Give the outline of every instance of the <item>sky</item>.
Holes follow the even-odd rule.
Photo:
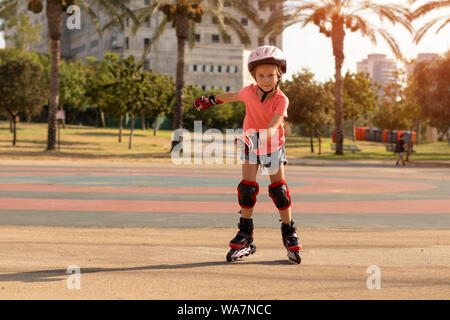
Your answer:
[[[286,29],[283,33],[283,50],[287,58],[288,67],[287,76],[288,80],[296,72],[303,68],[307,68],[314,73],[317,81],[326,81],[334,77],[334,58],[332,54],[332,50],[331,39],[326,37],[320,33],[317,26],[313,25],[302,28],[297,24]],[[435,33],[437,26],[429,30],[418,46],[412,43],[412,35],[400,25],[394,28],[390,23],[380,24],[379,19],[371,19],[371,23],[390,32],[398,42],[401,51],[404,57],[411,59],[416,58],[418,53],[435,53],[442,54],[450,49],[450,23],[436,35]],[[356,72],[356,63],[366,58],[368,54],[377,53],[385,54],[390,58],[395,60],[391,50],[382,37],[377,37],[377,45],[373,45],[368,38],[362,38],[359,32],[352,33],[347,31],[344,43],[344,52],[345,58],[343,68],[343,74],[347,71]],[[416,30],[425,22],[436,16],[450,16],[450,8],[434,14],[430,14],[414,23],[413,26]],[[393,2],[404,3],[404,1],[386,1],[382,0],[377,3],[391,3]],[[401,67],[403,66],[400,62],[397,66]]]
[[[332,54],[331,39],[319,33],[317,26],[313,25],[302,28],[297,24],[286,29],[283,33],[283,51],[287,57],[288,69],[286,78],[290,79],[294,73],[298,72],[303,68],[307,68],[314,73],[317,81],[326,81],[334,77],[334,58]],[[381,24],[375,19],[371,22],[378,27],[383,28],[392,33],[399,44],[402,53],[406,58],[411,59],[416,58],[418,53],[435,53],[442,54],[450,49],[450,24],[448,25],[437,34],[434,33],[437,27],[430,29],[419,45],[414,45],[412,41],[412,36],[400,25],[394,28],[389,23]],[[362,38],[359,32],[353,33],[347,32],[344,43],[344,52],[345,58],[343,68],[343,74],[347,71],[356,72],[356,63],[366,58],[368,54],[377,53],[382,53],[393,59],[395,59],[390,49],[381,37],[378,37],[378,44],[374,45],[366,38]],[[450,9],[448,8],[432,15],[427,15],[425,19],[419,20],[412,25],[417,29],[425,22],[436,16],[450,16]],[[378,0],[377,3],[405,3],[405,0]],[[0,31],[0,48],[4,47],[4,41]],[[403,66],[399,63],[400,68]]]

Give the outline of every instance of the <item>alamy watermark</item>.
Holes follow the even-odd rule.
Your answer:
[[[243,129],[226,129],[225,133],[215,128],[209,129],[203,132],[202,121],[194,121],[194,133],[184,129],[177,129],[172,134],[172,141],[176,143],[171,152],[171,158],[173,163],[177,165],[186,164],[243,164],[245,160],[244,151],[244,146],[236,142],[236,138],[244,135]],[[268,167],[265,173],[274,174],[279,170],[280,153],[277,151],[281,148],[279,140],[279,131],[276,129],[269,139],[269,144],[261,140],[261,145],[257,148],[259,155],[254,151],[247,154],[247,160],[251,163],[259,163]],[[256,134],[255,130],[249,129],[244,133],[248,135]],[[268,130],[258,130],[260,136],[266,136]]]
[[[81,10],[79,6],[76,5],[72,5],[68,7],[66,12],[69,16],[66,21],[66,27],[70,30],[80,30],[81,28]]]
[[[366,269],[366,273],[370,273],[372,275],[368,277],[368,278],[366,282],[367,288],[371,290],[377,289],[377,290],[381,289],[381,272],[380,268],[376,265],[371,265]]]
[[[71,265],[66,269],[66,273],[71,275],[67,279],[66,283],[68,290],[72,290],[76,289],[77,290],[81,289],[81,270],[79,266],[75,265]]]

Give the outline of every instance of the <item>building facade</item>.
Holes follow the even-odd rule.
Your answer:
[[[395,63],[392,59],[388,59],[385,54],[369,54],[367,59],[357,62],[357,73],[364,73],[369,74],[373,81],[378,82],[384,86],[390,82],[395,82],[396,80],[395,74],[397,70],[397,67]]]
[[[251,49],[264,44],[270,44],[275,45],[282,49],[282,35],[272,39],[262,39],[256,25],[239,12],[235,12],[229,7],[225,6],[223,10],[228,10],[245,28],[252,42],[248,47],[244,46],[239,38],[231,28],[227,30],[231,37],[225,39],[221,36],[217,22],[213,19],[212,15],[204,14],[202,22],[196,25],[195,34],[195,45],[192,49],[187,43],[185,54],[185,83],[197,86],[205,90],[212,89],[219,89],[225,91],[236,91],[253,80],[247,69],[247,59]],[[99,35],[88,13],[81,11],[81,29],[69,29],[65,20],[61,44],[61,56],[65,59],[84,59],[89,56],[102,59],[106,52],[113,52],[123,58],[133,55],[136,59],[140,60],[146,47],[163,18],[163,14],[159,12],[144,22],[133,36],[131,22],[127,20],[125,30],[115,27],[109,28]],[[144,60],[144,68],[176,78],[177,42],[174,29],[169,22],[161,37],[154,44],[150,53]],[[29,15],[33,24],[42,24],[42,30],[41,43],[34,45],[34,50],[48,53],[48,34],[45,8],[41,14],[33,14],[26,9],[24,4],[19,10]],[[261,1],[248,0],[258,10],[261,19],[267,19],[274,8],[264,8]],[[129,7],[134,10],[150,5],[153,0],[131,0]],[[98,10],[99,22],[103,26],[111,20],[108,16]],[[284,1],[280,1],[277,5],[282,6]]]

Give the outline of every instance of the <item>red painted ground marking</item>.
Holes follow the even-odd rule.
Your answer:
[[[426,190],[436,188],[434,185],[425,183],[409,183],[398,181],[371,180],[355,179],[322,178],[300,177],[293,177],[288,181],[300,181],[310,183],[310,185],[300,186],[290,186],[290,194],[359,194],[388,193],[421,190]],[[232,194],[236,193],[236,187],[210,187],[206,188],[200,187],[158,187],[154,186],[142,187],[120,187],[106,186],[102,187],[92,186],[76,186],[56,185],[34,184],[16,184],[0,184],[0,191],[30,191],[53,192],[78,192],[101,193],[128,193],[151,194]]]
[[[198,213],[236,213],[239,209],[238,203],[230,202],[158,201],[130,200],[82,200],[60,199],[35,199],[13,198],[0,198],[0,210],[23,210],[46,211],[77,211],[126,212],[163,212],[172,213],[181,212],[185,213],[189,212]],[[400,201],[354,201],[332,202],[293,202],[292,213],[298,213],[361,214],[380,214],[384,213],[395,214],[431,214],[450,213],[450,200],[402,200]],[[255,207],[255,212],[269,212],[278,213],[272,202],[266,202],[258,201]]]
[[[118,168],[57,168],[32,168],[0,167],[0,177],[23,176],[40,176],[83,175],[97,175],[102,176],[106,175],[117,176],[186,176],[209,177],[232,177],[241,178],[241,170],[222,170],[200,169],[191,168],[187,169],[182,168],[164,169],[154,168],[156,169],[144,168],[130,169]],[[381,174],[359,173],[323,172],[310,172],[288,171],[286,174],[286,179],[289,180],[296,177],[319,176],[346,177],[377,178],[383,178],[407,180],[418,180],[423,179],[425,180],[450,181],[450,176],[434,176],[412,175],[408,176],[400,174]],[[264,179],[264,176],[258,176],[258,179]]]

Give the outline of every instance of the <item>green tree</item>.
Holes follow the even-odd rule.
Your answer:
[[[99,112],[102,127],[105,128],[106,126],[104,114],[108,107],[108,91],[104,89],[106,85],[112,82],[112,78],[113,76],[109,70],[109,65],[116,63],[119,59],[118,54],[106,53],[103,59],[99,60],[93,57],[87,57],[86,62],[86,78],[84,92],[87,104],[97,108]]]
[[[354,134],[354,129],[357,121],[360,120],[363,115],[368,115],[374,112],[376,109],[378,101],[378,96],[375,89],[377,88],[367,76],[361,73],[355,74],[347,72],[344,77],[343,81],[344,95],[343,99],[344,119],[352,121],[353,133],[353,140],[355,139]]]
[[[144,106],[141,112],[141,116],[144,122],[144,119],[154,119],[154,135],[156,135],[158,118],[163,115],[167,114],[173,109],[175,98],[175,85],[173,79],[166,76],[154,73],[151,70],[147,72],[149,77],[148,82],[149,86],[148,91],[149,97],[147,98],[147,102]],[[143,130],[145,130],[145,122],[143,124]]]
[[[285,15],[283,27],[287,27],[296,23],[300,23],[304,26],[311,24],[315,25],[319,28],[319,32],[331,39],[332,45],[333,55],[335,59],[335,90],[334,88],[336,147],[336,155],[343,155],[344,130],[343,87],[343,81],[341,72],[344,60],[344,42],[346,31],[355,32],[359,31],[361,35],[368,38],[375,44],[377,43],[376,34],[380,35],[388,44],[397,58],[401,58],[401,54],[400,49],[394,37],[385,30],[376,26],[371,23],[369,17],[374,16],[378,17],[381,21],[386,20],[394,25],[398,23],[411,32],[413,31],[409,20],[409,11],[406,7],[399,5],[385,5],[377,4],[369,0],[365,1],[347,0],[325,0],[315,1],[293,0],[287,4],[289,14]]]
[[[310,138],[311,152],[314,153],[313,140],[314,136],[318,137],[320,143],[320,138],[325,127],[332,123],[333,113],[333,96],[329,84],[321,84],[314,80],[314,74],[304,68],[302,71],[293,75],[292,80],[287,80],[282,83],[281,87],[290,100],[289,111],[289,122],[306,127],[309,132]]]
[[[40,35],[42,27],[41,25],[32,26],[30,22],[30,18],[23,13],[18,16],[13,16],[9,17],[5,25],[6,29],[14,29],[14,32],[12,36],[5,36],[5,40],[9,39],[13,41],[15,48],[21,50],[30,52],[34,43],[40,42]]]
[[[450,50],[442,56],[429,61],[421,61],[416,64],[409,85],[409,87],[420,108],[421,117],[429,120],[431,125],[437,128],[441,139],[446,135],[450,139],[448,133],[450,129]]]
[[[63,17],[66,13],[69,6],[75,4],[86,10],[92,19],[98,31],[101,32],[101,28],[98,17],[93,9],[91,1],[81,0],[2,0],[0,3],[0,17],[11,12],[21,3],[27,3],[29,12],[38,13],[42,12],[45,4],[47,21],[50,52],[51,59],[50,84],[48,123],[48,134],[46,150],[56,150],[56,115],[59,104],[59,70],[61,47],[61,39],[63,24]],[[106,13],[115,17],[121,26],[124,27],[122,12],[135,19],[135,17],[131,10],[126,6],[127,0],[93,0],[96,5]]]
[[[60,66],[60,84],[59,88],[60,104],[60,110],[62,110],[64,105],[66,109],[66,114],[83,110],[87,104],[87,100],[85,92],[87,77],[86,65],[82,60],[66,61],[62,60]]]
[[[20,113],[32,114],[39,111],[45,101],[44,96],[45,85],[41,81],[43,74],[41,67],[30,59],[21,56],[6,58],[0,62],[0,110],[7,112],[12,120],[13,132],[13,138],[12,145],[15,146],[17,138],[17,118]]]
[[[257,16],[256,11],[249,5],[247,1],[231,0],[163,0],[153,2],[148,6],[134,12],[140,22],[134,28],[135,32],[145,20],[160,11],[164,13],[164,17],[157,28],[155,33],[145,50],[144,55],[145,57],[150,51],[153,44],[166,29],[166,24],[171,22],[177,39],[177,56],[176,75],[175,82],[176,86],[175,103],[172,124],[172,129],[183,128],[183,106],[184,84],[185,46],[189,38],[193,39],[195,36],[195,25],[201,22],[204,15],[208,13],[212,15],[223,38],[226,39],[230,37],[227,31],[228,27],[231,27],[245,45],[249,45],[250,41],[248,34],[241,24],[232,13],[223,10],[225,3],[230,7],[249,15],[252,19]]]

